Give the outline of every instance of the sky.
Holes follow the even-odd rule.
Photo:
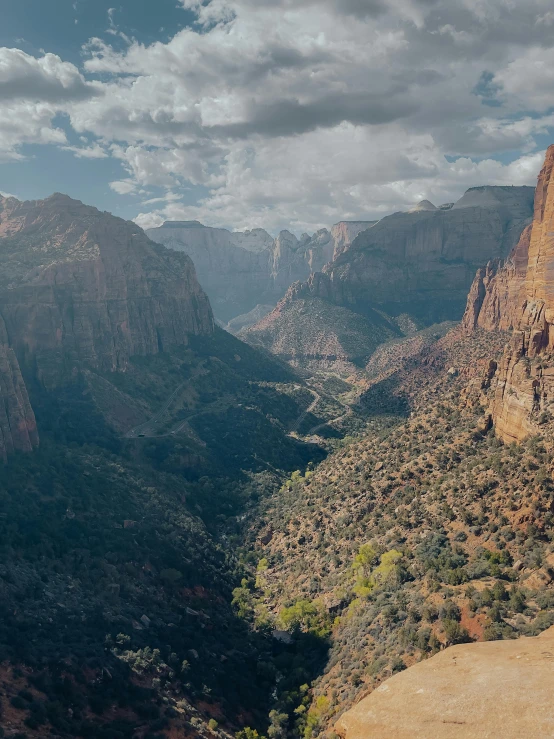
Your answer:
[[[198,219],[208,225],[240,230],[262,226],[274,234],[284,227],[296,233],[311,232],[340,220],[375,219],[427,199],[437,204],[456,201],[470,186],[535,184],[546,146],[554,141],[554,0],[155,0],[2,0],[0,31],[0,193],[36,200],[58,190],[148,228],[175,219]]]

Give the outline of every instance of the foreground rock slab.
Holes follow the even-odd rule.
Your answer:
[[[516,640],[476,643],[453,646],[389,679],[351,710],[344,714],[337,724],[336,731],[345,739],[413,739],[419,737],[430,739],[471,738],[540,739],[554,736],[554,626],[537,637]]]

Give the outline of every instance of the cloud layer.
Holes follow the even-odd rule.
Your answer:
[[[482,184],[525,184],[534,182],[544,142],[554,123],[554,17],[549,0],[383,0],[180,0],[183,7],[196,14],[197,23],[166,41],[146,46],[125,37],[123,50],[95,37],[86,45],[82,70],[49,53],[37,60],[18,50],[0,48],[0,158],[19,158],[24,143],[55,143],[82,157],[112,157],[120,162],[125,173],[110,186],[118,196],[141,195],[145,203],[137,221],[150,226],[166,218],[198,218],[215,225],[311,230],[342,218],[374,217],[404,207],[424,197],[443,202],[458,198],[467,186]],[[58,121],[62,112],[83,144],[70,144]]]

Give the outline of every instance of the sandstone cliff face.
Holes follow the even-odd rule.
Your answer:
[[[241,233],[232,233],[224,229],[210,228],[196,222],[167,222],[161,227],[147,231],[150,238],[174,250],[187,253],[193,260],[201,284],[209,296],[217,317],[225,323],[240,315],[246,314],[259,304],[274,304],[281,299],[290,285],[299,280],[306,280],[312,272],[319,271],[338,254],[349,248],[354,238],[363,230],[371,226],[375,222],[342,222],[335,225],[331,230],[321,229],[311,236],[305,234],[299,239],[289,231],[282,231],[274,240],[263,228]]]
[[[334,245],[333,259],[335,259],[350,247],[357,236],[362,232],[374,226],[379,221],[341,221],[333,226],[331,230],[331,235]]]
[[[124,370],[131,356],[154,354],[172,345],[187,344],[189,334],[210,334],[213,330],[213,319],[208,300],[197,282],[193,264],[187,256],[166,250],[150,241],[137,226],[62,195],[57,194],[42,201],[20,202],[12,198],[0,200],[0,315],[4,321],[10,345],[24,366],[32,366],[38,380],[46,387],[51,388],[69,377],[76,366],[81,364],[106,371]]]
[[[478,327],[488,330],[513,330],[513,335],[507,346],[492,386],[491,410],[497,434],[506,441],[518,441],[538,431],[541,425],[548,422],[553,409],[554,377],[553,355],[554,349],[554,227],[554,146],[549,148],[537,185],[532,226],[523,233],[519,243],[505,264],[495,264],[479,270],[472,286],[463,324],[466,331]]]
[[[38,442],[36,425],[23,376],[49,390],[71,381],[79,369],[106,371],[125,370],[131,356],[155,354],[171,346],[187,344],[190,334],[210,335],[215,329],[209,301],[197,282],[193,264],[186,255],[169,251],[150,241],[137,226],[62,195],[57,194],[42,201],[21,202],[13,198],[0,198],[0,458],[15,450],[30,451]]]
[[[499,260],[490,261],[486,266],[479,269],[470,290],[462,325],[465,330],[471,330],[478,327],[487,330],[511,330],[517,326],[521,317],[521,306],[525,303],[524,292],[532,225],[530,224],[524,231],[518,243],[504,264]]]
[[[324,269],[330,280],[324,287],[335,304],[351,306],[359,313],[377,307],[392,315],[408,313],[428,324],[444,320],[456,320],[462,316],[468,292],[477,268],[489,260],[506,258],[532,217],[533,187],[488,187],[472,189],[450,209],[425,209],[391,215],[359,234],[350,247]]]

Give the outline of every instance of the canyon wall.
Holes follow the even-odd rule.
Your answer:
[[[20,202],[14,199],[0,199],[0,315],[4,321],[10,345],[24,365],[32,363],[39,381],[49,388],[68,377],[77,362],[106,371],[124,370],[130,356],[154,354],[170,346],[186,344],[188,334],[210,334],[213,330],[213,318],[208,300],[197,281],[193,264],[186,255],[166,250],[150,241],[136,225],[61,195],[55,195],[42,201]]]
[[[476,329],[513,331],[491,386],[491,411],[497,434],[506,442],[519,441],[530,435],[538,433],[542,426],[550,422],[554,408],[554,208],[554,145],[547,152],[544,166],[539,176],[536,192],[532,225],[525,230],[517,246],[505,263],[490,264],[479,270],[472,286],[463,322],[464,330],[469,331]]]
[[[197,281],[193,264],[188,256],[168,250],[150,241],[137,226],[62,195],[57,194],[42,201],[21,202],[13,198],[0,198],[0,457],[14,449],[28,450],[37,444],[36,424],[23,377],[49,390],[71,381],[78,369],[85,367],[107,372],[125,370],[131,357],[151,355],[173,346],[187,344],[190,335],[210,335],[215,328],[209,301]]]
[[[408,336],[427,326],[461,318],[475,271],[484,262],[491,260],[472,287],[473,303],[477,312],[487,293],[486,287],[497,273],[501,257],[506,256],[532,218],[534,189],[530,187],[484,187],[471,189],[456,204],[437,207],[427,202],[421,203],[408,213],[397,213],[376,223],[338,224],[334,227],[335,259],[321,271],[314,271],[307,280],[293,283],[275,309],[241,334],[246,341],[261,345],[285,359],[313,367],[315,362],[366,365],[378,344],[391,339]],[[514,269],[523,270],[525,256],[515,252]],[[502,313],[512,293],[499,300]],[[466,320],[477,322],[477,317],[466,316]]]
[[[468,292],[477,268],[491,259],[501,259],[507,256],[532,218],[533,208],[533,187],[481,187],[470,189],[452,208],[416,209],[408,213],[396,213],[383,219],[358,235],[348,249],[339,253],[334,261],[324,269],[329,279],[320,283],[325,293],[318,296],[362,313],[377,308],[391,315],[409,314],[428,324],[444,320],[458,320],[463,314]]]

